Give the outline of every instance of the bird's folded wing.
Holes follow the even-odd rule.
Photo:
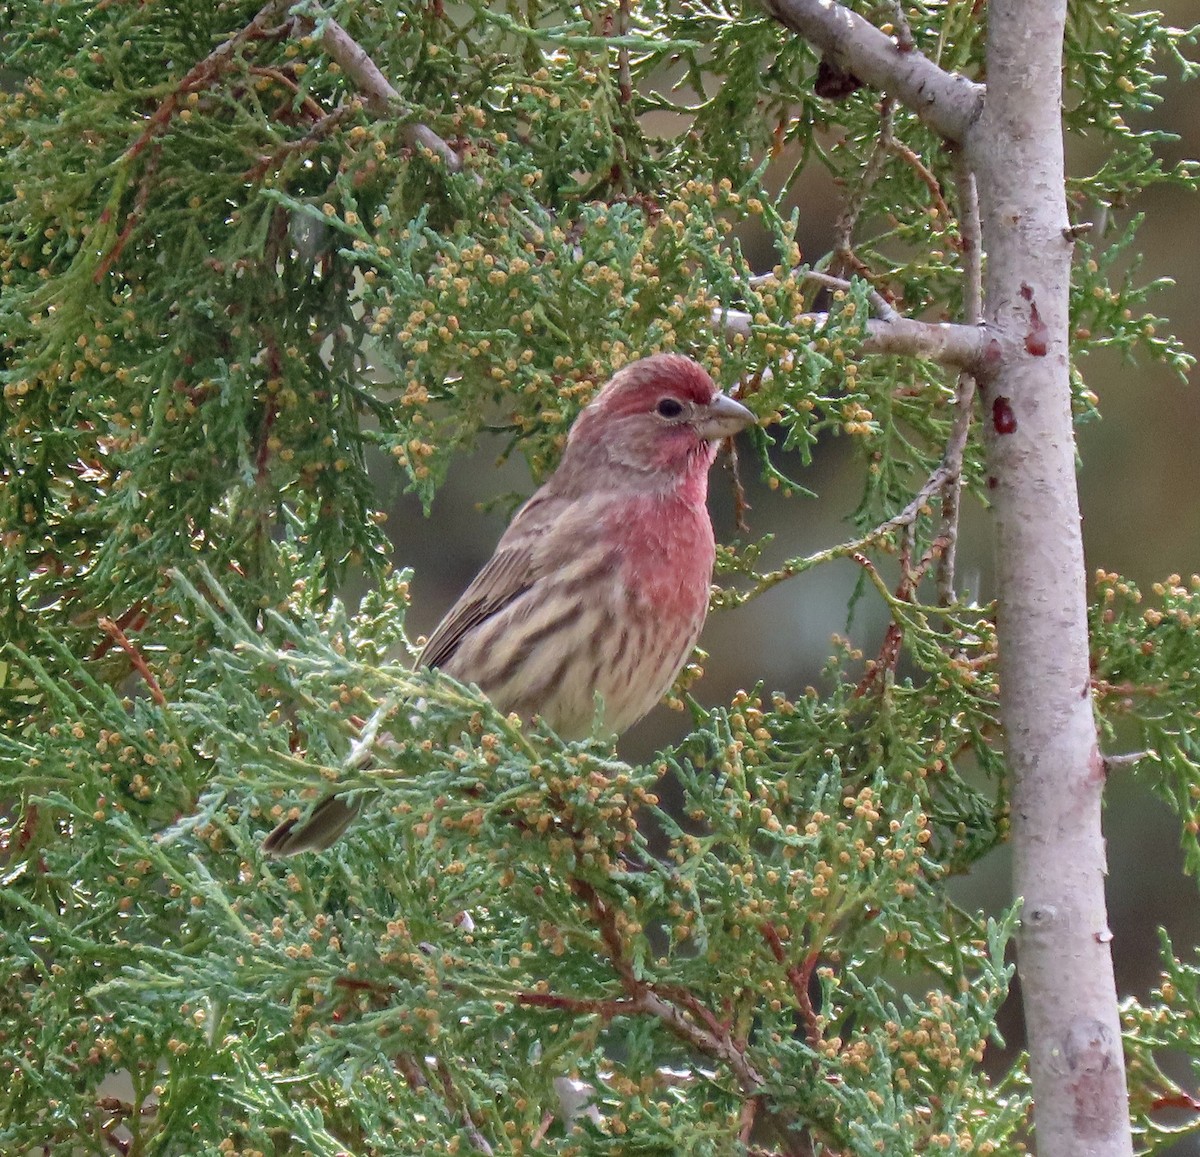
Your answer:
[[[502,610],[531,588],[544,572],[545,538],[556,531],[558,516],[565,503],[557,496],[543,492],[536,495],[518,511],[497,546],[494,554],[433,631],[418,660],[418,666],[443,667],[450,662],[465,636],[473,629]]]
[[[421,653],[419,664],[435,668],[446,666],[464,637],[474,628],[501,610],[531,587],[536,577],[533,565],[533,551],[526,546],[496,553],[446,615],[430,637]]]

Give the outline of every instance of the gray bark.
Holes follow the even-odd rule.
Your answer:
[[[965,152],[966,174],[976,177],[984,254],[982,357],[966,366],[979,378],[994,530],[999,616],[1001,706],[1011,778],[1015,894],[1024,901],[1018,953],[1035,1104],[1036,1147],[1040,1157],[1131,1157],[1132,1135],[1104,891],[1106,863],[1100,815],[1105,776],[1092,708],[1083,552],[1069,389],[1068,307],[1071,255],[1064,187],[1061,75],[1066,0],[989,0],[986,90],[946,73],[845,9],[826,0],[764,0],[769,12],[862,80],[894,95]]]
[[[1024,900],[1018,954],[1035,1101],[1036,1141],[1041,1157],[1127,1157],[1132,1151],[1127,1091],[1104,893],[1106,862],[1100,811],[1105,778],[1092,707],[1086,610],[1086,586],[1069,390],[1068,307],[1071,255],[1064,187],[1061,93],[1062,45],[1067,0],[992,0],[988,8],[988,89],[982,114],[967,136],[967,156],[977,175],[985,260],[985,320],[1004,352],[982,387],[983,417],[993,512],[999,616],[1001,706],[1011,778],[1015,893]]]

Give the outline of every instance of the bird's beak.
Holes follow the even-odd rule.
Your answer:
[[[734,435],[746,427],[757,423],[757,418],[748,408],[726,395],[719,393],[706,405],[698,408],[694,424],[698,434],[707,441],[719,441]]]

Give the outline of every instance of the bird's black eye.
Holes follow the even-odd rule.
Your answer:
[[[665,397],[660,399],[655,408],[658,415],[665,418],[670,419],[679,417],[683,412],[684,408],[681,402],[671,397]]]

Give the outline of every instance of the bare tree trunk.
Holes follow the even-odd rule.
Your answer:
[[[1100,805],[1105,779],[1092,708],[1086,611],[1086,589],[1069,388],[1068,310],[1071,252],[1065,199],[1061,109],[1062,42],[1067,0],[992,0],[988,8],[988,89],[982,115],[967,136],[968,157],[977,175],[986,263],[985,319],[1004,352],[983,390],[985,436],[994,521],[1000,616],[1001,707],[1012,779],[1014,890],[1024,901],[1018,956],[1034,1087],[1037,1148],[1042,1157],[1132,1154],[1127,1091],[1104,896],[1106,864]]]
[[[1100,823],[1105,776],[1092,709],[1083,556],[1069,387],[1068,302],[1072,245],[1065,204],[1061,80],[1066,0],[989,0],[986,89],[945,73],[908,44],[902,46],[861,17],[828,0],[763,0],[776,18],[805,37],[832,63],[908,105],[943,138],[964,150],[967,173],[976,176],[985,267],[984,285],[985,352],[973,369],[981,385],[990,492],[994,507],[1001,670],[1001,706],[1012,778],[1014,889],[1024,904],[1018,954],[1033,1079],[1037,1149],[1041,1157],[1128,1157],[1132,1152],[1129,1108],[1104,896],[1105,852]],[[955,331],[956,349],[971,345]]]

